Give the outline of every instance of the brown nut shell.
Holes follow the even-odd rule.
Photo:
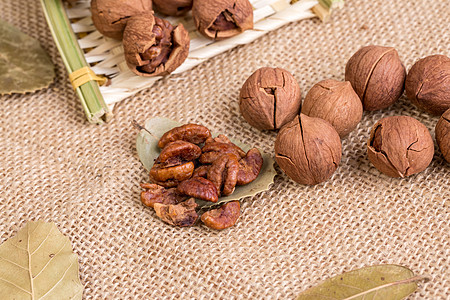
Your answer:
[[[302,113],[312,117],[320,118],[325,120],[332,124],[340,136],[342,138],[346,136],[352,131],[353,131],[361,120],[363,112],[363,106],[358,96],[353,89],[349,81],[344,82],[328,79],[329,80],[324,80],[314,85],[305,97],[302,108]]]
[[[209,180],[202,177],[194,177],[184,181],[179,184],[177,188],[179,193],[192,197],[206,201],[214,202],[214,203],[218,201],[218,197],[219,193],[215,185]]]
[[[275,144],[275,159],[282,170],[293,180],[301,184],[315,185],[324,181],[330,178],[337,168],[340,162],[342,149],[340,137],[332,125],[326,121],[318,118],[314,118],[301,114],[283,127],[278,134]]]
[[[128,65],[132,72],[140,76],[148,77],[169,75],[172,72],[184,62],[188,55],[190,42],[187,30],[180,24],[175,28],[167,21],[154,16],[152,12],[147,12],[131,17],[128,21],[123,36],[123,42],[125,58]]]
[[[122,39],[125,27],[129,18],[135,15],[152,10],[152,0],[91,0],[91,10],[93,23],[99,32],[108,37],[120,40]]]
[[[248,123],[254,127],[261,130],[274,130],[279,129],[285,124],[292,120],[299,112],[301,105],[301,91],[299,86],[294,77],[288,71],[278,68],[270,68],[266,67],[257,70],[246,80],[240,92],[240,98],[239,103],[241,114]]]
[[[195,224],[199,217],[196,211],[197,206],[198,206],[194,199],[192,198],[184,202],[174,205],[168,205],[157,203],[154,204],[154,209],[158,217],[165,222],[172,225],[181,227],[185,227],[192,226]]]
[[[353,55],[348,62],[345,69],[345,80],[350,81],[353,88],[358,95],[362,102],[364,110],[371,111],[387,108],[397,101],[403,93],[406,74],[406,70],[399,58],[398,53],[394,48],[370,45],[362,48]]]
[[[436,126],[435,134],[436,136],[437,143],[443,155],[445,160],[450,163],[450,109],[448,109],[441,117]]]
[[[387,175],[393,177],[406,177],[420,172],[426,169],[431,162],[434,154],[434,144],[431,136],[426,126],[410,116],[394,116],[384,118],[379,121],[373,126],[368,143],[368,156],[370,161],[378,170]]]
[[[195,25],[200,33],[206,37],[213,39],[220,40],[234,36],[248,29],[253,29],[253,8],[248,0],[217,0],[213,1],[209,0],[195,0],[193,4],[192,13]]]
[[[186,14],[192,8],[193,0],[153,0],[153,4],[156,10],[161,13],[166,15],[173,16],[180,16]]]
[[[154,207],[154,204],[157,203],[169,205],[170,204],[177,204],[186,200],[188,198],[179,194],[175,188],[166,189],[162,186],[155,184],[145,183],[140,186],[146,190],[141,193],[141,200],[143,204],[150,207]]]
[[[211,138],[211,134],[208,128],[204,126],[195,124],[186,124],[172,129],[164,134],[160,139],[158,143],[158,147],[163,148],[169,143],[180,140],[186,141],[197,145],[205,142],[209,138]]]
[[[419,60],[413,66],[410,70],[406,79],[405,87],[407,96],[414,105],[427,112],[436,115],[440,115],[450,108],[450,58],[444,55],[432,55]]]
[[[206,212],[202,215],[201,220],[204,224],[210,228],[217,230],[222,230],[233,226],[237,221],[240,215],[240,205],[239,201],[233,201],[228,203],[221,206],[220,208],[211,210]]]

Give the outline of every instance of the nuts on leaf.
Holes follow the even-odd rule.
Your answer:
[[[234,191],[237,183],[237,179],[239,168],[238,158],[236,155],[227,153],[221,156],[215,161],[212,164],[208,171],[207,177],[215,186],[220,195],[226,196],[232,194]]]
[[[154,203],[159,203],[168,205],[171,204],[177,204],[187,199],[187,197],[179,194],[175,188],[166,189],[162,186],[155,184],[145,183],[140,186],[145,189],[141,194],[141,200],[143,204],[150,207],[154,207]]]
[[[441,117],[436,126],[435,135],[436,133],[436,139],[439,147],[446,161],[450,163],[450,109],[448,109]]]
[[[152,9],[152,0],[92,0],[91,5],[92,19],[95,26],[99,32],[108,37],[116,39],[122,39],[124,29],[130,17],[143,12],[150,12]]]
[[[240,215],[240,205],[239,201],[233,201],[228,203],[221,206],[220,208],[211,210],[206,212],[202,215],[201,219],[204,224],[210,228],[218,230],[222,230],[233,226],[237,221]]]
[[[248,0],[217,0],[213,1],[209,0],[195,0],[193,4],[192,12],[195,24],[199,32],[206,37],[213,39],[220,40],[234,36],[248,29],[253,28],[253,10],[252,6]]]
[[[292,120],[299,112],[301,105],[301,91],[299,86],[294,77],[288,71],[278,68],[271,68],[265,67],[258,70],[251,75],[244,84],[241,90],[239,103],[241,113],[248,123],[254,127],[263,130],[272,130],[279,129],[285,124]]]
[[[263,158],[260,152],[257,148],[253,148],[247,152],[246,156],[242,158],[239,162],[239,166],[240,166],[237,178],[237,185],[245,185],[250,183],[254,181],[258,176],[261,170],[263,163]]]
[[[150,178],[152,182],[165,187],[175,187],[180,182],[190,178],[192,176],[195,166],[193,162],[189,162],[174,166],[169,167],[165,167],[160,163],[156,162],[150,171]]]
[[[218,201],[218,195],[219,193],[215,185],[209,180],[202,177],[193,177],[193,178],[183,181],[179,184],[177,188],[179,193],[193,197],[199,199],[206,201],[214,202],[214,203]]]
[[[349,81],[343,82],[329,79],[319,82],[313,86],[306,96],[302,108],[302,113],[312,117],[320,118],[325,120],[332,124],[342,139],[356,128],[362,117],[363,111],[363,106],[358,96],[354,91]]]
[[[197,206],[198,206],[194,199],[190,197],[190,199],[184,202],[174,205],[171,204],[167,205],[159,203],[154,203],[154,209],[158,217],[162,219],[165,222],[172,225],[182,227],[193,226],[199,217],[196,211]]]
[[[192,6],[193,0],[153,0],[153,4],[156,10],[166,15],[175,16],[179,16],[183,15],[188,12],[191,8]]]
[[[353,88],[360,98],[363,104],[364,110],[372,111],[382,109],[388,107],[398,100],[403,93],[406,74],[405,68],[400,60],[397,52],[394,48],[370,45],[362,48],[353,55],[348,62],[345,69],[345,80],[351,82]]]
[[[323,119],[315,118],[300,114],[282,128],[278,134],[275,143],[275,159],[282,170],[292,179],[298,183],[312,185],[320,183],[330,178],[337,168],[340,162],[342,149],[340,137],[332,125]]]
[[[429,113],[436,115],[440,115],[450,108],[450,58],[444,55],[432,55],[419,60],[413,66],[407,75],[405,87],[407,96],[411,102],[421,109]]]
[[[159,157],[159,162],[163,164],[166,167],[177,165],[185,161],[192,161],[200,157],[202,152],[200,148],[196,145],[185,141],[180,140],[178,141],[172,142],[166,145],[162,151]]]
[[[158,147],[163,148],[169,143],[180,140],[186,141],[195,144],[199,144],[204,143],[207,139],[211,137],[211,133],[210,133],[209,129],[204,126],[195,124],[186,124],[172,129],[165,133],[160,139],[158,143]]]
[[[131,17],[128,21],[123,36],[123,43],[126,62],[131,70],[138,75],[147,77],[168,75],[184,62],[188,55],[189,49],[189,35],[181,23],[176,28],[167,21],[154,16],[152,12],[147,12]]]
[[[368,156],[370,161],[378,170],[387,175],[393,177],[406,177],[420,172],[426,169],[432,160],[434,153],[434,144],[431,136],[427,128],[421,123],[412,117],[406,116],[395,116],[383,118],[373,126],[368,143]]]

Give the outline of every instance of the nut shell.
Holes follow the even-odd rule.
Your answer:
[[[275,159],[282,170],[293,180],[301,184],[315,185],[324,181],[330,178],[337,168],[340,162],[342,149],[340,138],[338,134],[332,125],[326,121],[318,118],[314,118],[301,114],[283,127],[278,134],[275,144]]]
[[[181,65],[186,59],[188,55],[190,42],[187,30],[180,24],[171,31],[171,49],[166,62],[160,64],[151,72],[147,72],[143,70],[145,66],[149,65],[151,61],[142,58],[142,55],[153,46],[157,45],[156,36],[152,30],[157,23],[168,22],[154,16],[152,12],[147,12],[132,17],[129,19],[123,35],[123,42],[125,58],[128,65],[131,71],[140,76],[148,77],[168,75]]]
[[[450,109],[449,109],[442,115],[436,126],[436,130],[435,131],[437,143],[443,155],[445,160],[450,163]]]
[[[153,4],[156,10],[166,15],[173,16],[180,16],[186,14],[192,8],[193,0],[153,0]]]
[[[349,81],[344,82],[328,79],[315,84],[307,94],[303,103],[302,109],[302,113],[309,116],[323,119],[331,123],[341,137],[344,137],[354,130],[361,120],[363,112],[363,106],[358,96],[354,91]]]
[[[91,10],[93,23],[99,32],[108,37],[120,40],[122,39],[125,27],[129,18],[140,13],[152,10],[152,0],[91,0]]]
[[[432,55],[419,60],[413,65],[408,74],[406,81],[406,95],[414,105],[427,112],[436,115],[440,115],[450,108],[450,58],[444,55]]]
[[[199,32],[206,37],[213,39],[220,40],[234,36],[248,29],[253,28],[253,8],[248,0],[195,0],[193,4],[192,11],[194,22]],[[219,25],[219,20],[221,21]]]
[[[350,81],[353,88],[363,103],[364,110],[371,111],[387,108],[397,101],[403,93],[406,74],[405,68],[400,60],[397,52],[393,47],[371,46],[364,47],[359,50],[351,57],[346,66],[345,73],[345,80]]]
[[[407,116],[394,116],[381,119],[373,126],[368,143],[368,156],[370,161],[378,170],[387,175],[393,177],[406,177],[420,172],[426,169],[431,162],[434,154],[434,143],[428,130],[424,125],[414,118]]]
[[[241,89],[239,102],[241,114],[249,124],[258,129],[263,130],[272,130],[279,129],[298,115],[301,105],[301,91],[299,86],[294,77],[287,71],[283,69],[266,67],[257,70],[248,78]]]

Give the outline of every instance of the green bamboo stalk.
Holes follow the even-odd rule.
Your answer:
[[[79,45],[76,37],[72,29],[71,24],[67,16],[62,0],[40,0],[50,29],[65,66],[69,74],[83,67],[89,66],[85,59],[84,54]],[[89,82],[77,88],[76,92],[81,102],[87,118],[90,123],[100,124],[109,121],[113,115],[106,104],[100,91],[97,81],[89,81]]]

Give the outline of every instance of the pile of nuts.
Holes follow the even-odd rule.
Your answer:
[[[387,108],[397,101],[406,89],[406,95],[417,107],[429,113],[442,116],[436,127],[436,139],[445,159],[450,162],[450,58],[443,55],[434,55],[418,60],[407,74],[396,50],[390,47],[374,46],[366,46],[357,51],[349,60],[345,69],[345,82],[330,79],[324,80],[314,85],[306,96],[302,107],[300,88],[298,84],[288,71],[277,68],[263,68],[258,70],[247,79],[241,90],[239,103],[242,116],[251,125],[261,130],[279,130],[275,144],[275,158],[281,169],[293,180],[302,184],[314,185],[325,181],[331,177],[340,163],[342,147],[341,140],[356,128],[362,117],[363,110],[372,111]],[[369,160],[381,172],[392,177],[405,177],[424,171],[431,162],[434,154],[434,142],[428,130],[420,121],[408,116],[395,116],[382,119],[373,126],[367,146]]]
[[[231,195],[236,187],[251,183],[259,176],[263,163],[263,159],[259,150],[254,148],[246,152],[229,140],[226,136],[222,135],[213,138],[208,128],[195,124],[187,124],[173,129],[165,133],[158,142],[158,147],[162,149],[150,172],[150,182],[140,185],[146,190],[141,193],[141,200],[145,206],[153,207],[158,217],[169,224],[182,227],[194,225],[199,217],[198,205],[195,199],[216,203],[219,201],[219,197]],[[202,222],[212,229],[220,230],[233,226],[236,222],[240,214],[240,205],[238,201],[234,201],[224,204],[219,208],[204,212],[201,218]]]
[[[123,40],[123,44],[126,62],[132,72],[140,76],[148,77],[168,75],[183,63],[188,56],[190,41],[189,34],[182,24],[174,26],[167,21],[154,15],[153,6],[160,13],[170,16],[181,16],[192,10],[193,18],[198,31],[206,37],[211,39],[220,40],[234,36],[248,29],[253,29],[253,8],[248,0],[162,0],[121,0],[91,0],[92,21],[99,32],[108,37],[116,39]]]

